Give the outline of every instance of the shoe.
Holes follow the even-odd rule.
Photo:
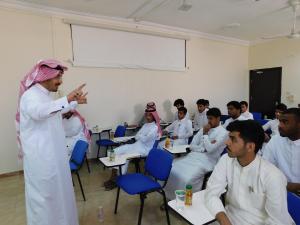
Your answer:
[[[103,183],[103,185],[104,187],[110,184],[112,181],[111,179],[108,180]]]
[[[109,184],[105,186],[105,191],[109,191],[117,187],[116,183],[113,181],[112,180],[110,184],[109,182]]]

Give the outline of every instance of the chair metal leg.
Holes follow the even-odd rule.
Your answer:
[[[78,171],[76,171],[76,174],[78,178],[78,182],[79,182],[82,194],[84,201],[86,201],[85,195],[83,189],[80,177]]]
[[[168,211],[168,207],[165,193],[162,189],[162,194],[163,196],[165,209],[167,220],[167,224],[170,225],[170,220]]]
[[[71,175],[73,186],[74,187],[75,186],[72,174]]]
[[[142,216],[143,212],[144,204],[145,195],[144,194],[140,194],[141,203],[140,208],[139,216],[138,221],[138,225],[141,225]]]
[[[99,157],[100,145],[98,145],[97,156],[97,160]]]
[[[115,209],[114,213],[117,214],[118,204],[120,191],[120,187],[118,187],[116,200],[115,205]]]
[[[90,169],[89,163],[87,157],[88,156],[85,156],[86,164],[87,164],[87,168],[89,173],[91,172]]]

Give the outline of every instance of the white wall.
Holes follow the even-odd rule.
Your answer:
[[[249,51],[249,65],[250,69],[256,69],[276,67],[282,67],[282,102],[286,104],[290,107],[296,107],[300,102],[300,90],[299,86],[300,82],[300,39],[297,40],[287,39],[284,38],[265,43],[258,44],[253,46],[250,46]],[[289,96],[293,96],[293,98],[289,98]]]
[[[186,101],[189,111],[195,111],[195,103],[198,98],[206,98],[210,100],[212,106],[220,107],[225,114],[226,103],[232,99],[241,100],[247,97],[246,91],[248,70],[248,47],[193,37],[187,44],[187,60],[189,69],[185,72],[175,72],[121,69],[75,68],[66,63],[70,67],[64,78],[62,92],[66,94],[70,90],[83,82],[87,83],[88,97],[88,104],[79,108],[82,113],[87,119],[90,125],[109,126],[124,122],[133,123],[141,119],[146,102],[155,101],[161,117],[166,120],[171,120],[173,110],[172,103],[176,98],[181,97]],[[72,52],[70,27],[62,22],[61,18],[40,15],[14,10],[0,9],[0,56],[2,79],[1,115],[0,119],[1,127],[0,139],[1,143],[0,154],[0,174],[22,169],[17,163],[17,150],[15,138],[14,119],[16,108],[19,81],[38,59],[52,57],[65,61],[72,58]]]

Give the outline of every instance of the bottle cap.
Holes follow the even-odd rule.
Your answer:
[[[186,184],[186,189],[192,189],[192,185],[188,184],[187,186]]]

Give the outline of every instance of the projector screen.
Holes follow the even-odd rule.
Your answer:
[[[122,68],[134,68],[160,70],[181,71],[185,71],[186,59],[186,45],[185,40],[178,39],[123,31],[104,29],[78,25],[71,25],[73,50],[73,66],[99,67]]]

